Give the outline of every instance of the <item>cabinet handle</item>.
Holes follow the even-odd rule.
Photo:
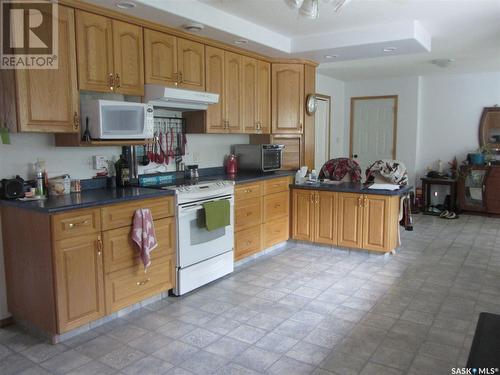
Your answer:
[[[300,130],[302,133],[303,129],[303,126],[302,121],[299,125]]]
[[[363,207],[366,207],[367,205],[367,197],[365,196],[363,200]]]
[[[248,212],[244,215],[247,217],[252,215],[252,212]]]
[[[360,197],[362,196],[358,197],[358,207],[362,207],[362,197]]]
[[[319,197],[317,194],[315,197],[315,203],[318,204],[319,202]]]
[[[113,73],[109,73],[108,78],[108,82],[110,90],[113,91],[114,89],[114,77]]]
[[[84,221],[72,223],[68,223],[70,224],[68,225],[70,229],[74,228],[75,227],[88,224],[89,222],[88,220],[84,220]]]
[[[177,86],[178,86],[179,80],[179,73],[177,72],[173,74],[174,81],[174,85]]]
[[[247,241],[246,244],[248,246],[252,244],[252,241]]]
[[[275,208],[279,208],[282,206],[279,204],[277,204],[273,207]]]
[[[98,237],[97,244],[97,250],[98,250],[97,252],[98,256],[101,256],[103,247],[103,243],[102,242],[100,234]]]
[[[139,281],[135,284],[138,286],[142,286],[149,282],[150,280],[150,278],[140,281]]]
[[[181,72],[179,72],[179,82],[181,83],[185,82],[183,80],[183,73]]]
[[[251,189],[247,189],[246,188],[245,193],[250,193],[253,191]]]
[[[115,78],[115,82],[116,88],[120,88],[121,86],[120,77],[118,73],[116,73]]]
[[[73,126],[76,131],[79,127],[79,117],[77,112],[75,110],[74,115],[74,119],[73,117],[74,124]]]

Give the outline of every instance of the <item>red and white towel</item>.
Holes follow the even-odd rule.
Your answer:
[[[139,209],[135,211],[133,219],[133,226],[131,236],[133,241],[137,244],[145,270],[151,265],[150,254],[158,245],[156,237],[152,215],[150,209]]]

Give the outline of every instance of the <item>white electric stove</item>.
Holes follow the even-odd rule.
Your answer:
[[[177,280],[174,294],[182,295],[234,271],[234,181],[218,180],[166,188],[175,190],[176,196],[177,242],[177,263],[176,274]],[[198,220],[200,215],[204,215],[203,203],[218,200],[230,200],[230,225],[211,231],[200,225]]]

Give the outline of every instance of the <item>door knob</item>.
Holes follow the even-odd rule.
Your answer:
[[[353,158],[358,158],[358,154],[353,154]]]

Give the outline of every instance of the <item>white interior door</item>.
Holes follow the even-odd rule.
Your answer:
[[[315,115],[315,169],[319,172],[324,163],[330,159],[330,128],[331,127],[330,120],[330,102],[329,98],[318,97],[317,102],[317,109]]]
[[[360,164],[363,174],[368,166],[376,160],[385,159],[395,159],[394,137],[396,124],[397,102],[397,97],[382,97],[380,98],[368,98],[370,99],[353,98],[352,103],[351,114],[352,118],[351,125],[352,142],[351,147],[351,156]]]

